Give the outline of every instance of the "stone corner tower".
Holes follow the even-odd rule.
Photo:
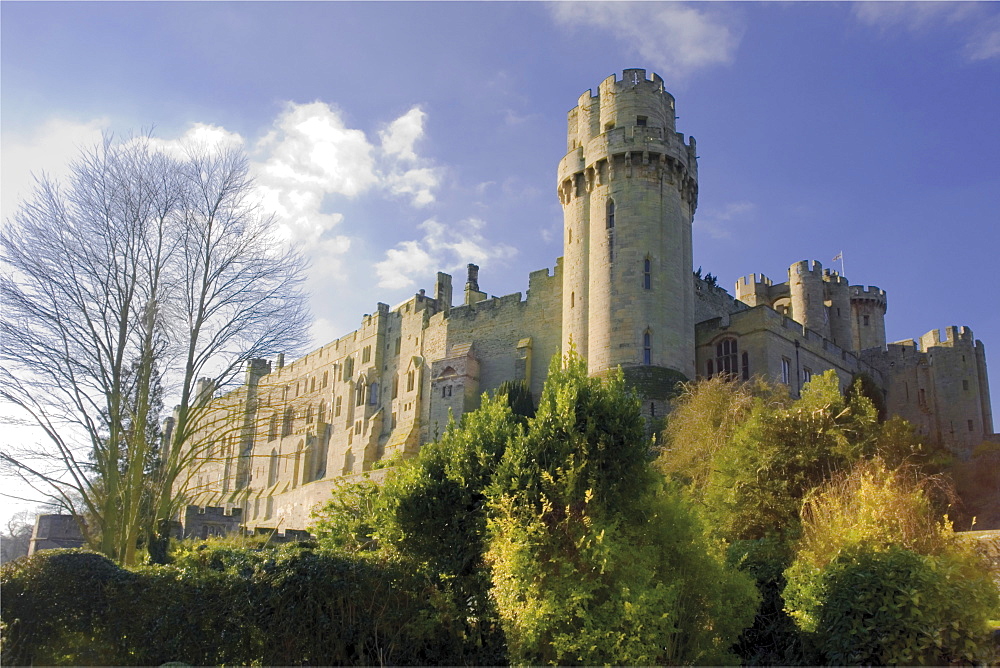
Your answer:
[[[587,360],[590,374],[600,374],[620,366],[644,400],[644,411],[658,414],[678,378],[694,378],[694,329],[691,226],[697,200],[696,142],[675,131],[675,102],[656,73],[648,79],[644,69],[626,69],[621,79],[611,76],[600,84],[597,96],[586,90],[568,115],[567,153],[558,168],[558,193],[564,213],[563,351],[572,343]]]

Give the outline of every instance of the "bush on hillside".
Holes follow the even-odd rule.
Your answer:
[[[784,594],[789,612],[827,662],[838,664],[922,664],[977,663],[990,658],[988,621],[1000,602],[999,594],[980,558],[954,535],[947,520],[937,520],[923,481],[907,469],[889,471],[879,459],[857,465],[850,474],[835,478],[808,499],[803,508],[803,533],[794,562],[786,572],[787,584]]]

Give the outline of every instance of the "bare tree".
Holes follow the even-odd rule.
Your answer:
[[[0,295],[5,305],[0,321],[4,368],[0,372],[0,397],[18,407],[48,438],[43,448],[5,448],[0,453],[6,472],[20,477],[44,494],[55,493],[74,514],[87,517],[87,539],[105,554],[125,564],[135,562],[137,542],[143,534],[161,533],[183,499],[187,478],[207,444],[191,442],[203,402],[196,401],[196,383],[206,378],[208,387],[223,388],[234,382],[247,360],[299,349],[305,341],[308,317],[301,285],[304,265],[301,256],[274,240],[274,219],[259,211],[245,156],[238,150],[191,147],[180,157],[158,151],[147,136],[116,142],[110,136],[74,161],[66,190],[44,177],[2,233]],[[174,427],[162,448],[157,431],[160,392],[177,401]]]

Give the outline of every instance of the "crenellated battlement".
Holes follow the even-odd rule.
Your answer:
[[[657,73],[651,73],[649,78],[646,77],[646,70],[642,68],[628,68],[623,71],[622,79],[618,79],[616,74],[612,74],[603,81],[601,87],[615,85],[618,87],[651,84],[659,87],[659,91],[663,93],[663,79]]]
[[[823,269],[823,279],[826,283],[833,284],[845,287],[849,287],[849,283],[846,277],[841,276],[838,271],[827,269]]]
[[[789,274],[790,278],[795,274],[814,274],[821,277],[825,274],[821,263],[816,260],[804,260],[792,264],[789,268]]]
[[[868,300],[876,302],[884,307],[887,303],[887,296],[885,290],[881,289],[876,286],[862,286],[856,285],[850,287],[852,301]]]
[[[740,277],[737,282],[737,291],[742,287],[758,285],[763,285],[769,287],[773,284],[772,280],[764,274],[758,274],[754,273],[747,276]]]
[[[944,339],[941,335],[941,330],[937,329],[932,330],[923,335],[920,339],[921,349],[925,351],[937,346],[952,347],[959,343],[975,344],[975,340],[973,332],[970,327],[962,326],[949,326],[944,329]]]

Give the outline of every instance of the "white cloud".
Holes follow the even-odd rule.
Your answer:
[[[729,202],[721,208],[715,207],[706,207],[700,210],[695,219],[696,225],[715,239],[731,239],[733,229],[747,218],[755,209],[755,205],[748,201]]]
[[[414,145],[423,135],[423,126],[426,115],[419,107],[413,107],[407,113],[395,120],[380,134],[382,149],[387,155],[406,162],[417,162],[417,156],[414,150]]]
[[[244,149],[245,140],[237,133],[229,131],[222,127],[203,123],[193,123],[180,137],[173,139],[165,139],[153,136],[150,140],[150,146],[155,149],[182,159],[189,150],[198,151],[210,151],[229,148]]]
[[[311,348],[316,348],[332,341],[343,335],[345,331],[345,325],[326,318],[318,317],[314,319],[310,328]]]
[[[681,78],[703,67],[731,62],[742,35],[742,28],[737,16],[723,8],[702,5],[694,6],[680,3],[612,2],[558,2],[550,5],[557,22],[566,25],[586,25],[606,29],[616,38],[629,46],[634,53],[664,77]]]
[[[1000,13],[993,11],[993,3],[959,2],[859,2],[854,4],[853,14],[861,23],[886,31],[899,28],[917,36],[947,25],[957,28],[963,41],[962,51],[967,59],[973,61],[984,60],[1000,56]]]
[[[288,103],[285,109],[275,120],[273,129],[258,142],[255,153],[264,157],[258,168],[258,178],[267,186],[279,185],[284,188],[338,194],[350,197],[357,196],[377,183],[373,148],[361,130],[347,128],[336,109],[321,101],[305,104]]]
[[[974,28],[965,45],[964,52],[967,58],[973,61],[986,60],[992,58],[1000,57],[1000,13],[987,20],[981,22]]]
[[[276,213],[281,221],[281,236],[291,242],[313,246],[343,220],[343,214],[320,211],[327,196],[336,195],[352,198],[381,188],[393,195],[407,197],[416,208],[434,202],[434,191],[439,183],[437,171],[416,154],[415,145],[423,137],[426,114],[416,106],[390,123],[380,134],[380,146],[373,145],[362,130],[347,127],[338,109],[322,102],[299,104],[289,102],[275,121],[272,130],[256,144],[254,168],[265,206]],[[343,237],[337,247],[345,247]]]
[[[2,138],[2,157],[0,171],[2,217],[4,221],[13,215],[20,200],[30,197],[35,185],[33,175],[40,176],[44,173],[58,181],[68,176],[70,163],[79,155],[80,149],[94,146],[101,140],[102,132],[108,129],[110,122],[106,117],[81,122],[62,118],[51,118],[25,133],[4,132]]]
[[[511,258],[517,250],[505,244],[492,243],[482,235],[486,222],[477,218],[469,218],[449,226],[430,218],[418,226],[424,233],[423,239],[404,241],[386,252],[385,259],[374,266],[379,278],[379,288],[398,289],[413,285],[415,277],[426,275],[435,270],[457,271],[470,262],[482,265]]]
[[[856,18],[865,24],[882,28],[901,27],[913,32],[917,32],[934,27],[943,22],[952,23],[963,20],[975,12],[973,3],[953,2],[856,2],[852,10]]]
[[[421,245],[419,241],[406,241],[400,243],[394,248],[385,252],[386,259],[374,265],[379,279],[378,286],[383,288],[394,289],[404,288],[414,283],[413,275],[427,274],[434,269],[435,260]]]
[[[427,115],[418,107],[413,107],[406,113],[389,124],[386,129],[380,132],[382,167],[382,178],[391,195],[408,196],[412,205],[419,208],[435,202],[434,190],[439,186],[440,178],[439,171],[417,155],[415,145],[424,135],[424,123]]]
[[[439,184],[439,178],[436,170],[432,168],[417,168],[401,172],[394,172],[387,175],[386,180],[391,193],[398,195],[407,195],[411,197],[411,204],[416,207],[422,207],[435,202],[433,191]]]

